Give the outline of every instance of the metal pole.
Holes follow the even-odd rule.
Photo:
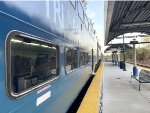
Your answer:
[[[118,51],[118,61],[120,61],[120,51]]]
[[[126,67],[125,60],[125,50],[124,37],[124,33],[123,36],[123,60],[124,64],[123,62],[124,67],[123,65],[123,71],[126,71]]]
[[[98,40],[97,42],[97,63],[99,59],[98,57],[99,55],[98,46]]]
[[[118,50],[118,67],[120,67],[120,50]]]
[[[117,63],[116,64],[118,67],[118,54],[116,50]]]
[[[133,44],[134,56],[134,66],[136,66],[136,53],[135,44]]]
[[[137,77],[138,75],[138,70],[136,62],[136,49],[135,44],[133,44],[133,48],[134,58],[134,63],[133,72],[133,76]]]
[[[114,56],[113,55],[114,53],[112,51],[112,64],[113,62],[113,58]]]
[[[115,54],[116,60],[115,65],[119,64],[118,63],[118,61],[117,50]]]
[[[124,37],[124,33],[123,35],[123,60],[125,63],[125,50]]]
[[[113,53],[113,57],[114,55],[113,59],[113,63],[115,63],[115,53]]]
[[[93,55],[93,48],[92,50],[92,71],[93,73],[94,66]]]
[[[114,51],[114,64],[116,64],[116,53]]]

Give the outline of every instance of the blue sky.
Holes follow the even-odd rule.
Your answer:
[[[104,1],[98,1],[92,0],[94,1],[86,1],[88,2],[87,7],[87,13],[88,17],[89,17],[91,18],[93,23],[94,23],[94,28],[96,31],[96,36],[98,36],[99,42],[103,47],[104,43]]]
[[[87,10],[86,12],[89,18],[90,17],[92,19],[92,23],[94,23],[94,30],[96,30],[96,36],[98,36],[99,42],[102,48],[102,52],[106,47],[106,45],[104,48],[104,32],[105,34],[104,27],[105,26],[104,23],[105,25],[104,18],[105,14],[103,13],[105,12],[104,9],[104,4],[105,0],[87,0],[88,4],[87,5]],[[125,34],[125,36],[137,36],[141,34],[142,33],[129,33]],[[115,39],[110,43],[121,43],[124,41],[121,39]],[[129,43],[132,39],[129,39],[125,38],[125,43]],[[137,41],[141,41],[141,38],[136,38]]]

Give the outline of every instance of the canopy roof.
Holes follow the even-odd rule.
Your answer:
[[[113,45],[108,45],[110,46],[105,49],[105,53],[109,51],[114,52],[112,51],[117,51],[118,50],[123,51],[123,44],[111,44]],[[134,49],[132,47],[126,44],[125,45],[125,51],[132,49]]]
[[[106,15],[105,16],[105,45],[106,45],[113,39],[120,35],[125,34],[123,33],[139,32],[143,33],[150,34],[150,1],[107,1],[105,4]]]

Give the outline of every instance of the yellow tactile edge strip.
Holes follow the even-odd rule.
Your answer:
[[[82,101],[78,110],[77,113],[98,113],[100,108],[99,109],[100,105],[98,104],[100,104],[99,100],[100,102],[101,92],[102,83],[103,71],[103,64],[101,64],[98,69],[96,74],[92,81],[92,82],[87,91],[86,95],[85,95],[83,100]]]
[[[141,69],[143,69],[149,71],[150,71],[150,68],[143,67],[141,66],[136,66],[139,67]],[[134,66],[132,65],[134,64],[127,63],[126,64]]]

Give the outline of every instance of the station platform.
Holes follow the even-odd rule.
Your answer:
[[[141,91],[138,90],[138,82],[134,79],[133,78],[131,84],[130,82],[131,74],[133,66],[129,64],[126,64],[126,67],[127,71],[124,71],[115,65],[111,63],[106,63],[104,64],[103,81],[103,113],[150,113],[150,84],[142,84],[141,87]],[[141,68],[140,66],[139,69]]]
[[[77,113],[102,113],[102,94],[103,96],[102,92],[103,93],[102,91],[103,87],[102,89],[103,85],[102,86],[103,82],[103,67],[104,67],[103,63],[101,63],[96,73],[96,74],[93,79],[83,99],[77,111]]]

